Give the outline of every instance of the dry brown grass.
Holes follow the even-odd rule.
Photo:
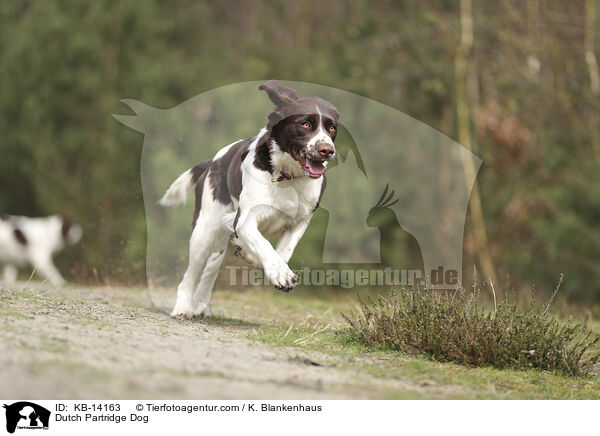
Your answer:
[[[514,296],[506,296],[499,305],[494,301],[493,310],[486,310],[480,302],[479,288],[470,293],[463,289],[438,295],[426,290],[414,288],[405,288],[393,292],[389,298],[361,300],[359,312],[343,316],[350,327],[349,334],[352,338],[371,346],[388,348],[408,353],[426,355],[436,360],[474,366],[488,366],[517,369],[532,368],[557,372],[571,376],[584,376],[597,374],[600,366],[599,337],[588,328],[587,321],[582,323],[571,322],[561,323],[547,313],[560,287],[560,282],[551,297],[541,309],[537,309],[533,303],[527,308],[521,308],[514,301]]]

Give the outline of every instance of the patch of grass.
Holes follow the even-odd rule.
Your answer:
[[[586,376],[598,374],[600,363],[599,337],[588,328],[587,322],[579,323],[572,322],[562,323],[548,315],[549,308],[560,286],[560,282],[552,296],[541,309],[536,309],[533,302],[525,309],[519,307],[508,293],[501,304],[489,311],[482,306],[477,288],[471,293],[463,289],[440,295],[418,288],[405,288],[392,292],[388,299],[384,298],[360,300],[360,312],[343,315],[349,327],[346,332],[349,338],[371,347],[381,347],[416,355],[425,355],[441,362],[453,362],[463,365],[518,369],[534,368],[572,376]]]
[[[62,340],[50,339],[41,343],[41,348],[45,351],[58,354],[62,354],[66,353],[69,349],[69,345],[66,341]]]
[[[25,319],[29,317],[19,312],[14,311],[10,310],[2,310],[4,311],[0,311],[0,317],[6,317],[21,318]]]
[[[425,356],[411,356],[388,348],[368,346],[349,335],[347,330],[332,328],[324,330],[305,340],[308,336],[330,323],[325,319],[320,319],[317,325],[293,325],[273,322],[264,324],[259,328],[247,331],[246,337],[275,347],[287,353],[299,353],[325,366],[333,366],[339,370],[364,375],[348,386],[365,392],[374,398],[405,399],[425,398],[430,399],[600,399],[600,377],[587,378],[565,377],[559,374],[535,369],[525,370],[467,366],[451,363],[439,363]],[[374,386],[369,377],[380,380],[383,384]]]
[[[260,325],[255,322],[247,321],[240,319],[227,317],[225,316],[216,314],[206,318],[198,318],[194,320],[206,324],[213,325],[217,325],[227,327],[252,328]]]
[[[53,359],[49,360],[38,360],[27,363],[25,367],[31,374],[38,375],[43,375],[49,377],[56,372],[65,372],[69,374],[71,378],[76,378],[84,380],[88,383],[95,382],[99,382],[106,383],[114,380],[114,375],[103,369],[88,364],[83,362],[60,359]]]

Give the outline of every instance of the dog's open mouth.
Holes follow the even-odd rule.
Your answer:
[[[308,157],[300,157],[299,161],[308,176],[314,178],[318,178],[323,175],[326,169],[326,164],[324,160],[320,159],[316,159]]]

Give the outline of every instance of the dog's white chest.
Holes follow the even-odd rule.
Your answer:
[[[253,186],[252,197],[253,208],[256,212],[257,222],[260,232],[269,235],[290,227],[301,221],[308,220],[313,212],[320,196],[322,179],[299,178],[288,181],[263,183],[256,183],[260,186]]]

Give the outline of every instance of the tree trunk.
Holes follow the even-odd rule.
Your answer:
[[[594,50],[594,27],[596,10],[595,5],[595,0],[585,0],[585,23],[584,46],[585,59],[587,64],[590,82],[590,88],[592,95],[596,96],[600,94],[600,75],[596,56]],[[591,112],[587,117],[587,127],[591,136],[591,143],[592,151],[596,160],[600,162],[600,138],[598,132],[597,114]]]
[[[590,80],[591,91],[593,95],[600,95],[600,77],[598,65],[594,50],[594,35],[595,9],[595,0],[586,0],[585,5],[585,33],[584,42],[585,58],[588,68]]]
[[[455,58],[455,78],[457,123],[459,143],[470,151],[472,150],[470,125],[470,114],[467,88],[468,78],[468,58],[472,48],[474,38],[471,0],[460,0],[461,40]],[[483,273],[486,279],[496,280],[495,268],[489,250],[488,243],[478,184],[475,178],[475,168],[472,160],[466,159],[463,165],[466,180],[475,180],[471,193],[470,204],[470,216],[477,248],[477,252]]]

